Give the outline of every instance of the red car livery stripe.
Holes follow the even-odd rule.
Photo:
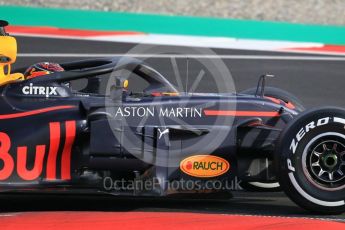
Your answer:
[[[58,106],[50,107],[39,109],[28,111],[16,113],[8,114],[4,114],[0,115],[0,120],[9,119],[19,118],[24,117],[36,115],[53,111],[69,109],[76,108],[76,106],[70,105],[64,105],[62,106]]]
[[[230,116],[241,117],[250,116],[269,117],[276,117],[280,116],[280,113],[276,111],[245,111],[227,110],[204,110],[205,115],[208,116]]]
[[[65,124],[65,131],[66,129],[65,138],[65,142],[62,154],[61,165],[61,178],[64,180],[70,180],[71,178],[71,160],[72,148],[76,134],[76,122],[74,121],[66,121]]]
[[[47,166],[46,179],[49,180],[55,180],[56,178],[57,157],[60,143],[60,138],[61,134],[60,127],[60,122],[52,122],[49,124],[50,134],[50,142],[48,155]]]
[[[71,161],[72,147],[75,139],[76,133],[76,121],[65,121],[65,139],[61,157],[61,180],[71,180]],[[57,180],[57,160],[58,152],[60,144],[61,132],[61,126],[60,122],[51,122],[50,125],[50,146],[48,156],[46,180]]]

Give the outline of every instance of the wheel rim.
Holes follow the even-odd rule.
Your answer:
[[[309,159],[309,164],[311,171],[314,175],[318,179],[327,183],[334,183],[339,181],[345,178],[345,163],[344,159],[345,151],[345,146],[341,143],[337,141],[333,140],[326,140],[316,146],[311,152]]]
[[[313,184],[322,189],[329,190],[338,190],[344,188],[345,184],[345,136],[341,134],[335,133],[331,133],[334,135],[327,135],[323,134],[316,137],[311,140],[304,150],[302,158],[303,170],[309,181]]]

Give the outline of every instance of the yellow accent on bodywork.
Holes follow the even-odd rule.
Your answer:
[[[19,73],[17,73],[11,74],[11,64],[15,63],[17,56],[17,43],[15,38],[10,36],[0,36],[0,57],[5,60],[3,60],[0,64],[0,86],[9,83],[20,80],[24,80],[24,78],[23,74]],[[4,70],[7,68],[7,71]]]
[[[124,88],[128,88],[129,82],[128,80],[124,80],[123,85]]]

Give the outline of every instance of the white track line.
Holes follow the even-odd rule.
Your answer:
[[[21,53],[17,56],[26,58],[31,57],[84,57],[88,58],[103,57],[107,57],[122,56],[126,57],[149,58],[185,58],[214,59],[233,59],[256,60],[290,60],[313,61],[345,61],[345,57],[340,57],[318,56],[298,56],[264,55],[206,55],[184,54],[125,54],[117,53],[111,54],[107,53],[101,54],[103,53],[95,54],[97,53],[90,54],[80,53],[82,54],[72,53],[56,53],[52,54],[48,53]]]
[[[318,217],[300,216],[290,216],[272,215],[263,215],[257,214],[259,215],[251,214],[220,214],[222,215],[235,216],[252,217],[256,217],[271,218],[275,218],[292,219],[297,219],[314,220],[328,221],[335,222],[344,222],[345,220],[341,218],[325,217]]]
[[[12,214],[0,214],[0,218],[3,217],[8,217],[15,216],[18,214],[14,213]]]

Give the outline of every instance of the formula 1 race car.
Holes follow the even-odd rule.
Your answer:
[[[265,87],[265,76],[261,77],[257,87],[238,94],[234,93],[210,94],[180,92],[161,74],[140,60],[127,57],[106,58],[65,63],[60,64],[65,70],[29,79],[25,78],[23,69],[11,74],[10,65],[16,61],[16,40],[5,32],[6,23],[1,21],[0,52],[0,109],[0,192],[86,192],[130,196],[171,197],[208,197],[213,193],[216,198],[231,190],[232,181],[235,177],[242,181],[243,187],[264,189],[277,182],[290,198],[302,207],[311,211],[327,213],[342,213],[345,209],[345,111],[337,108],[324,108],[305,111],[300,101],[292,95],[280,89]],[[131,92],[128,88],[128,75],[118,74],[125,70],[147,82],[147,87],[140,92]],[[110,73],[109,89],[105,95],[98,92],[98,81]],[[88,86],[82,90],[73,90],[69,83],[79,79],[86,79]]]

